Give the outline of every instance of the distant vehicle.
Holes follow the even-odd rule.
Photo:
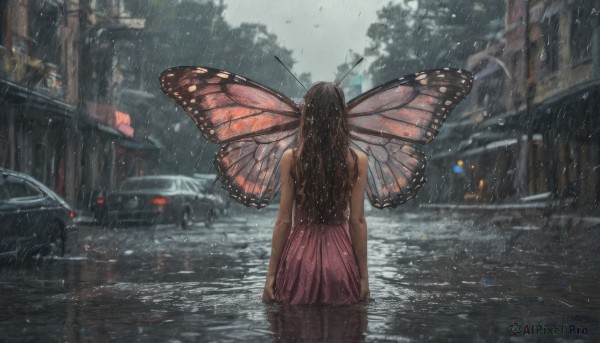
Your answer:
[[[217,205],[215,200],[205,194],[195,179],[186,176],[175,175],[171,176],[146,176],[129,178],[122,183],[118,191],[108,193],[106,197],[100,195],[96,200],[95,208],[96,216],[104,225],[111,222],[128,223],[167,224],[177,224],[183,229],[189,229],[194,222],[203,221],[206,226],[211,226],[215,219],[217,210]]]
[[[217,180],[217,174],[202,174],[194,173],[193,176],[201,186],[205,193],[213,197],[217,205],[218,211],[220,215],[227,215],[229,210],[230,204],[230,199],[226,191],[222,188],[220,186]]]
[[[21,259],[40,254],[51,254],[63,256],[65,249],[65,243],[67,230],[72,228],[75,212],[60,196],[43,184],[27,174],[18,172],[0,169],[0,257]]]

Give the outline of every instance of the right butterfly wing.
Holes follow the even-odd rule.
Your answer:
[[[300,111],[293,101],[276,91],[244,77],[220,70],[206,67],[181,66],[167,69],[161,73],[159,78],[162,90],[185,110],[199,128],[206,139],[214,143],[226,143],[250,137],[294,129],[299,126]]]
[[[373,206],[380,209],[399,205],[413,198],[417,192],[425,183],[425,176],[426,160],[423,152],[413,145],[407,142],[391,138],[379,137],[351,132],[351,145],[365,153],[368,157],[368,171],[366,191],[368,198]]]
[[[374,207],[380,208],[397,206],[413,198],[426,181],[424,175],[426,164],[425,155],[416,145],[427,144],[434,139],[448,115],[471,90],[473,80],[471,72],[459,69],[445,68],[412,74],[386,83],[360,95],[348,103],[351,140],[353,146],[360,149],[369,156],[369,169],[367,194]]]
[[[418,144],[427,144],[435,138],[449,114],[469,93],[472,87],[473,78],[471,73],[465,70],[449,68],[424,71],[406,76],[388,82],[358,96],[348,102],[349,120],[350,131],[378,137],[394,138]]]
[[[297,129],[276,133],[257,136],[231,142],[224,145],[215,157],[215,165],[218,171],[219,179],[232,198],[244,205],[260,208],[268,205],[280,187],[280,163],[283,153],[295,144],[297,135]]]

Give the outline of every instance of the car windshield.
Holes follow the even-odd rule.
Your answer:
[[[176,190],[176,180],[168,179],[131,179],[123,182],[121,186],[121,190],[125,191],[150,189],[157,190],[170,190],[168,191]]]

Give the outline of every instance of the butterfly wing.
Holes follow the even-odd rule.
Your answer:
[[[351,145],[368,155],[368,173],[366,190],[368,198],[373,206],[380,209],[399,205],[413,198],[425,182],[424,174],[426,166],[426,160],[424,154],[414,145],[398,139],[371,136],[358,133],[351,133]]]
[[[269,204],[280,185],[280,177],[279,168],[281,158],[284,152],[295,144],[297,130],[289,130],[281,132],[265,135],[256,136],[228,143],[222,147],[216,156],[215,163],[218,173],[219,179],[232,198],[245,205],[260,208]]]
[[[214,163],[223,186],[229,193],[232,198],[246,206],[262,207],[269,203],[279,187],[279,163],[284,151],[294,143],[300,118],[300,111],[294,102],[276,91],[244,77],[220,70],[206,67],[173,67],[162,72],[159,79],[163,92],[180,105],[196,124],[206,139],[221,146]]]
[[[470,92],[473,80],[471,72],[459,69],[446,68],[434,70],[424,71],[385,83],[359,96],[348,103],[350,117],[349,121],[352,145],[369,155],[369,169],[367,194],[374,207],[381,208],[396,206],[414,197],[425,182],[424,173],[427,159],[417,145],[427,144],[435,138],[448,115]]]

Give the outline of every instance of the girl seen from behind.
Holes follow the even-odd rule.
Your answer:
[[[346,304],[368,299],[370,295],[367,264],[367,227],[364,215],[364,194],[367,175],[368,159],[366,154],[349,146],[348,112],[342,90],[335,83],[319,82],[312,86],[305,95],[299,130],[297,147],[286,151],[280,163],[281,197],[279,211],[273,233],[271,254],[263,297],[264,302],[272,301],[289,304]]]

